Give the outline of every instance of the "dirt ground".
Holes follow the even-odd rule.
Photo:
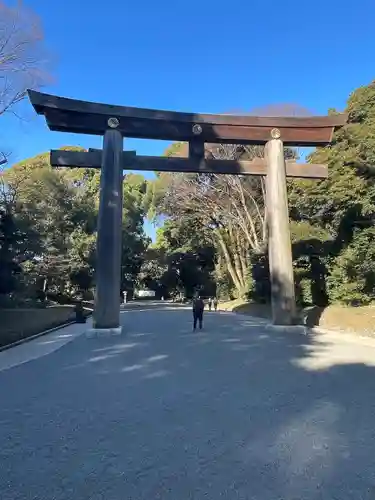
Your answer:
[[[340,331],[345,331],[362,335],[375,336],[375,306],[347,307],[339,305],[331,305],[325,308],[313,306],[305,308],[299,312],[300,317],[305,319],[305,324],[310,327],[319,327],[325,329]],[[271,318],[271,309],[269,304],[261,304],[249,303],[239,299],[234,301],[220,303],[219,308],[223,310],[252,315],[263,318]]]

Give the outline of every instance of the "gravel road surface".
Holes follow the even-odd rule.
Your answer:
[[[375,341],[347,338],[343,340],[337,335],[307,336],[270,330],[259,320],[227,313],[205,313],[204,331],[193,333],[191,329],[191,311],[165,303],[145,305],[122,313],[124,332],[123,336],[89,339],[74,332],[68,342],[55,349],[43,349],[43,342],[50,342],[48,336],[38,339],[40,355],[36,355],[36,344],[31,342],[20,357],[14,349],[3,352],[0,361],[0,500],[218,500],[222,499],[291,500],[374,500],[375,493]],[[30,360],[24,354],[31,351]]]

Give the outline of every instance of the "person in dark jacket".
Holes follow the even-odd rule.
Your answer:
[[[204,306],[205,306],[204,302],[200,296],[197,296],[193,301],[193,329],[196,330],[197,324],[198,322],[199,326],[199,329],[202,329],[203,323],[203,316]]]

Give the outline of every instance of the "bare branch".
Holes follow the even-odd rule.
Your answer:
[[[28,88],[39,88],[51,81],[48,70],[49,59],[45,50],[43,40],[43,33],[39,18],[20,2],[15,6],[8,6],[0,0],[0,115],[10,110],[25,97]]]
[[[0,152],[0,166],[1,166],[5,165],[8,161],[7,155],[3,152]]]

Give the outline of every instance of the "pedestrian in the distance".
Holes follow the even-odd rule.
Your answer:
[[[81,300],[79,300],[76,304],[74,310],[75,308],[76,323],[86,323],[86,317],[85,317],[83,304]]]
[[[208,306],[210,312],[212,308],[212,299],[211,296],[208,300]]]
[[[216,311],[217,311],[218,303],[218,299],[215,297],[213,301],[214,309]]]
[[[197,324],[198,322],[199,326],[199,329],[202,329],[203,323],[203,319],[204,303],[201,297],[199,296],[193,300],[193,329],[196,330]]]

